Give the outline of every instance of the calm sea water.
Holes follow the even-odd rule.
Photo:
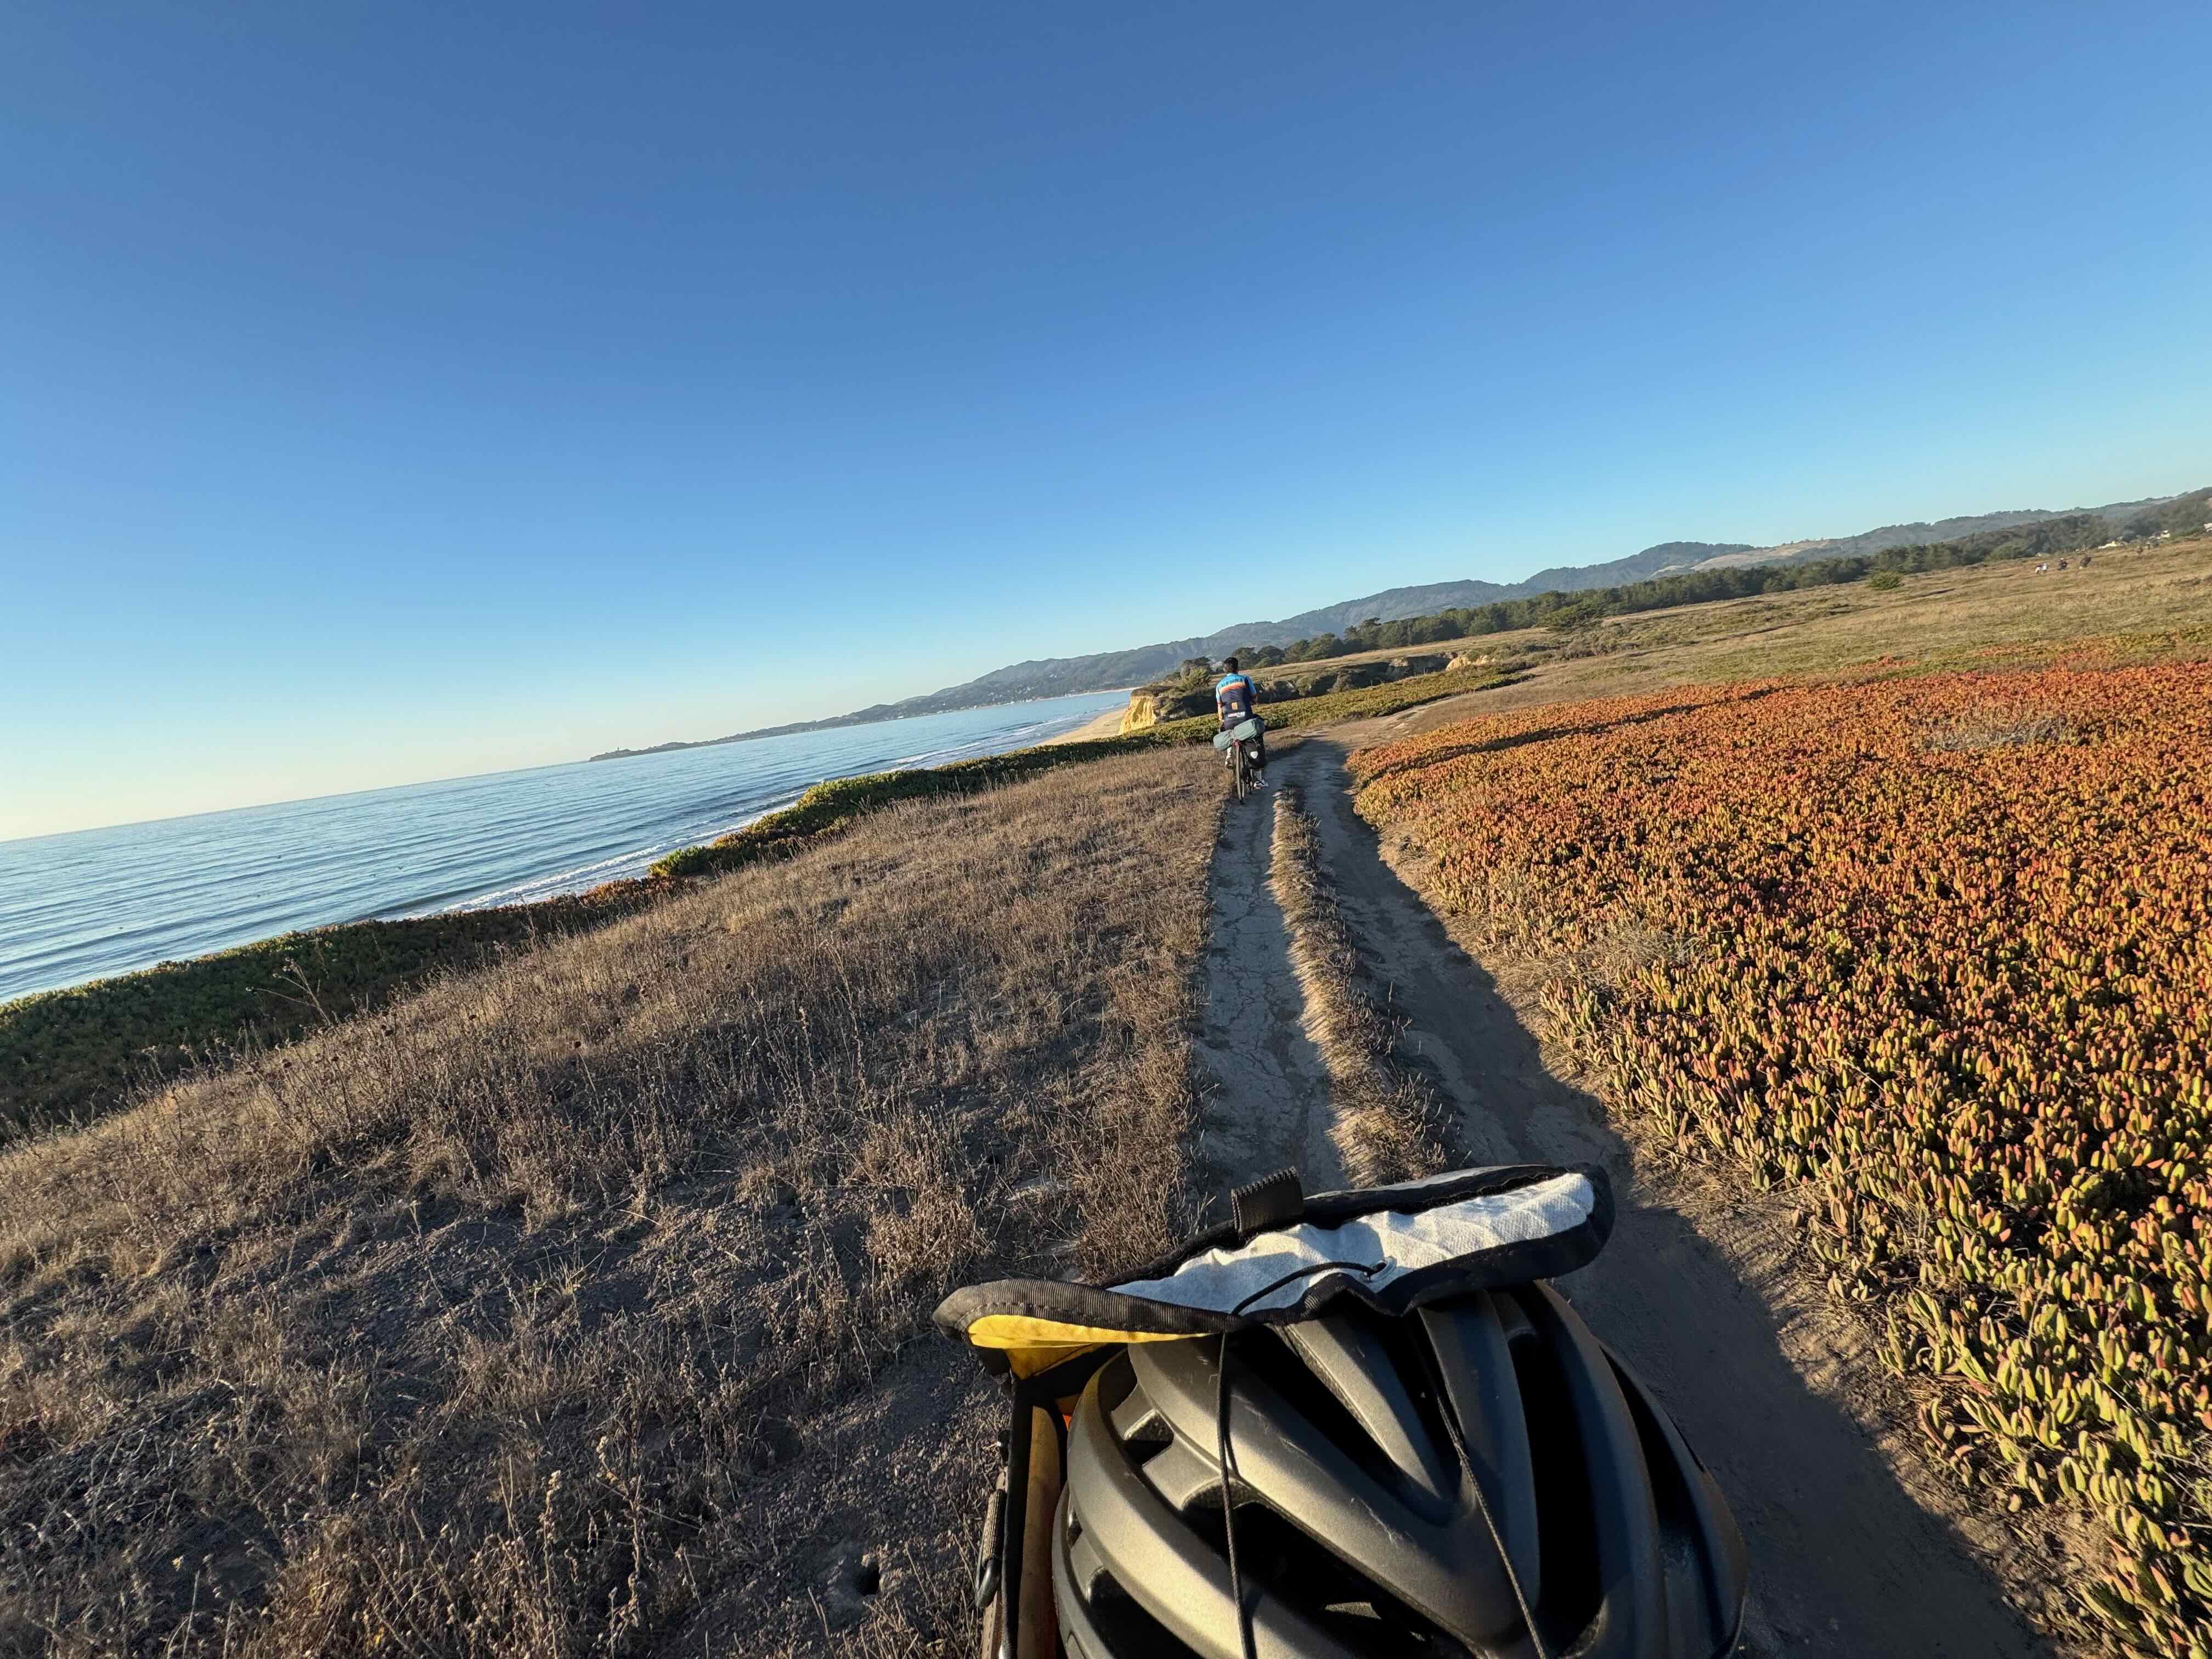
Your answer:
[[[1008,705],[594,763],[581,763],[0,842],[0,1001],[240,945],[293,930],[361,919],[401,917],[548,897],[641,872],[662,853],[709,839],[790,802],[815,781],[1001,752],[1068,732],[1125,698],[1115,691]]]

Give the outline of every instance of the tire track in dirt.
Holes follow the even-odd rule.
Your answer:
[[[1201,1154],[1220,1182],[1238,1184],[1293,1164],[1309,1191],[1343,1185],[1341,1162],[1328,1133],[1331,1120],[1327,1068],[1304,1025],[1304,996],[1291,962],[1289,929],[1269,884],[1278,797],[1270,790],[1228,805],[1213,866],[1201,1059],[1212,1081],[1201,1111]]]
[[[1960,1536],[1999,1556],[2007,1546],[1996,1528],[1960,1516],[1896,1438],[1885,1457],[1876,1399],[1886,1385],[1827,1310],[1786,1271],[1792,1240],[1771,1204],[1685,1214],[1682,1196],[1638,1180],[1629,1147],[1607,1127],[1601,1103],[1550,1073],[1536,1041],[1492,981],[1383,859],[1373,832],[1351,810],[1341,741],[1320,735],[1276,757],[1277,781],[1298,780],[1319,832],[1322,865],[1343,914],[1407,1029],[1405,1044],[1430,1066],[1460,1115],[1462,1162],[1599,1162],[1613,1174],[1620,1208],[1613,1240],[1597,1262],[1560,1287],[1664,1398],[1728,1494],[1751,1553],[1754,1592],[1742,1652],[1750,1655],[1920,1656],[1985,1659],[2055,1654],[2007,1605],[1998,1577]],[[1231,807],[1216,855],[1204,1054],[1218,1085],[1206,1109],[1206,1152],[1224,1177],[1242,1180],[1295,1161],[1312,1190],[1336,1184],[1326,1072],[1303,1029],[1285,927],[1267,887],[1273,795]]]

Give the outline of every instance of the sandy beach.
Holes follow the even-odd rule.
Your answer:
[[[1105,711],[1080,726],[1045,741],[1040,747],[1115,737],[1120,734],[1126,708],[1117,707]]]

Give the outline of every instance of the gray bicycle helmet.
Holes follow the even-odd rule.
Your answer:
[[[1747,1582],[1742,1543],[1717,1489],[1657,1403],[1555,1291],[1540,1284],[1466,1296],[1394,1318],[1363,1308],[1231,1338],[1226,1391],[1220,1390],[1224,1346],[1206,1340],[1131,1345],[1087,1383],[1068,1431],[1066,1479],[1053,1530],[1054,1598],[1068,1659],[1190,1655],[1236,1659],[1243,1652],[1224,1522],[1222,1436],[1225,1426],[1236,1552],[1254,1650],[1262,1659],[1371,1659],[1385,1654],[1711,1659],[1735,1645]]]

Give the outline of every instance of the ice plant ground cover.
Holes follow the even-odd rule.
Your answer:
[[[1495,948],[1547,960],[1546,1012],[1626,1110],[1685,1154],[1793,1193],[1834,1291],[1866,1309],[1887,1363],[1918,1382],[1925,1431],[1960,1479],[2004,1507],[2073,1509],[2109,1533],[2105,1558],[2084,1564],[2067,1624],[2118,1653],[2203,1656],[2212,1644],[2212,665],[1949,674],[1848,684],[1738,684],[1522,710],[1449,726],[1356,756],[1359,811],[1432,858],[1426,889]]]

